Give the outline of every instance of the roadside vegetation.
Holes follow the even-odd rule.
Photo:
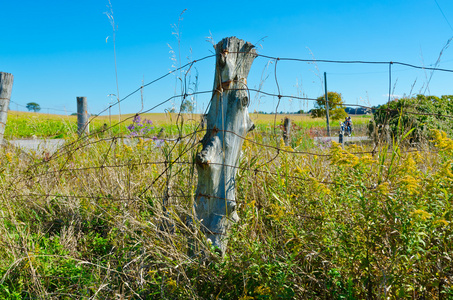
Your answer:
[[[393,136],[397,136],[403,134],[401,128],[408,131],[413,129],[409,135],[409,139],[414,142],[426,141],[432,134],[432,129],[445,131],[450,137],[453,133],[453,95],[442,95],[441,97],[433,96],[419,95],[412,97],[404,97],[390,102],[377,108],[374,113],[373,120],[374,124],[378,126],[388,125],[390,131]]]
[[[431,131],[428,139],[413,148],[406,143],[411,128],[403,128],[390,145],[350,145],[343,148],[334,142],[317,145],[309,135],[311,127],[297,121],[290,147],[283,146],[280,128],[272,128],[274,119],[261,123],[252,118],[257,125],[244,142],[242,157],[237,179],[239,221],[233,228],[225,257],[219,257],[196,228],[188,227],[197,177],[193,162],[203,133],[190,134],[198,129],[198,122],[185,120],[180,140],[171,139],[180,136],[174,115],[168,124],[154,116],[142,115],[141,124],[145,118],[154,122],[145,138],[138,135],[129,143],[124,143],[109,132],[86,139],[76,139],[75,117],[57,117],[51,128],[62,128],[54,124],[64,124],[66,129],[49,130],[35,135],[51,137],[61,134],[67,139],[66,146],[55,153],[25,155],[15,148],[0,148],[0,298],[9,299],[368,299],[453,299],[453,207],[453,139],[441,131]],[[28,136],[26,129],[14,129],[24,116],[14,117],[13,111],[8,117],[7,138]],[[118,132],[131,135],[132,116]],[[201,252],[189,256],[189,246],[195,240]],[[101,128],[109,119],[102,116],[93,128]],[[354,124],[369,122],[369,118],[353,118]],[[165,133],[156,138],[163,127]]]

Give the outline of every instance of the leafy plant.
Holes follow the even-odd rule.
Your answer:
[[[411,98],[401,98],[390,102],[377,108],[374,113],[374,121],[379,130],[388,124],[392,137],[399,138],[410,130],[414,129],[408,138],[414,142],[425,141],[430,138],[432,129],[446,131],[449,135],[452,134],[453,123],[452,119],[447,116],[453,114],[453,95],[444,95],[440,97],[433,96],[418,95]]]

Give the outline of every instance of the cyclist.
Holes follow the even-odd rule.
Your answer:
[[[348,117],[346,117],[345,122],[345,128],[348,135],[351,136],[352,132],[352,121],[350,116]]]

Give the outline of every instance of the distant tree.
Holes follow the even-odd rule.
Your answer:
[[[181,112],[186,113],[192,113],[194,109],[194,105],[192,101],[188,99],[187,99],[182,103],[181,108]]]
[[[39,112],[41,109],[39,104],[35,102],[30,102],[26,104],[26,107],[28,110],[29,111]]]
[[[328,92],[329,112],[329,117],[333,120],[338,120],[346,117],[347,115],[342,97],[340,93],[334,92]],[[320,117],[325,117],[326,113],[325,104],[325,99],[324,95],[319,97],[318,97],[315,104],[315,108],[311,110],[311,115],[313,118]]]

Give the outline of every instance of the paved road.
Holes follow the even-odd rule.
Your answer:
[[[64,145],[65,141],[64,139],[50,139],[46,140],[40,139],[22,139],[18,140],[9,140],[8,142],[16,147],[20,148],[26,152],[30,152],[33,151],[40,154],[45,153],[53,154],[55,152]]]
[[[47,139],[49,140],[41,139],[19,139],[17,140],[9,140],[8,142],[15,146],[20,148],[26,152],[31,153],[29,152],[33,151],[39,154],[47,153],[52,154],[65,144],[65,139]],[[369,140],[369,137],[365,136],[354,136],[350,137],[344,137],[344,142],[346,143],[362,141]],[[338,142],[339,140],[338,136],[334,136],[330,138],[328,137],[316,137],[313,139],[317,142],[326,142],[330,140]]]

